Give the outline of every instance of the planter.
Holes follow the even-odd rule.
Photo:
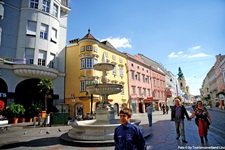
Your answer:
[[[27,118],[27,122],[33,122],[33,118]]]
[[[12,120],[14,124],[17,124],[18,122],[18,118],[13,118]]]
[[[20,123],[25,123],[25,118],[20,118]]]

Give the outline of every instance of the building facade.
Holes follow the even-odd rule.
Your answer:
[[[52,112],[52,106],[58,103],[64,103],[64,93],[65,59],[66,36],[67,28],[67,20],[70,9],[68,6],[68,0],[16,0],[18,1],[10,0],[1,0],[0,3],[0,48],[0,93],[4,93],[0,98],[8,105],[13,102],[28,105],[32,101],[37,101],[41,99],[39,90],[37,85],[42,77],[53,81],[54,89],[49,97],[49,104],[48,109]]]
[[[102,72],[100,71],[94,70],[93,65],[104,62],[111,63],[115,65],[112,71],[107,71],[108,83],[116,84],[120,84],[124,87],[120,93],[108,96],[108,102],[113,106],[116,111],[116,114],[119,114],[119,110],[123,107],[127,107],[129,102],[128,101],[128,92],[126,60],[126,55],[115,49],[109,42],[105,41],[100,42],[94,38],[89,29],[87,34],[83,38],[79,39],[70,40],[69,44],[66,51],[66,66],[65,103],[69,105],[71,111],[70,116],[75,118],[80,116],[85,117],[87,113],[94,113],[99,103],[103,99],[98,95],[92,95],[86,91],[86,86],[90,84],[101,84],[101,80]]]
[[[152,94],[153,100],[155,104],[154,108],[156,109],[154,110],[161,110],[161,106],[166,103],[167,98],[166,95],[166,77],[165,72],[162,66],[158,63],[145,56],[142,54],[138,54],[143,60],[143,61],[151,66],[151,76],[150,74],[151,80]]]
[[[132,56],[132,55],[126,53],[127,59],[128,76],[128,80],[129,98],[130,106],[134,113],[142,113],[146,112],[146,108],[148,105],[152,105],[155,106],[152,95],[151,80],[150,76],[151,74],[150,65],[145,63],[141,58],[139,55]]]

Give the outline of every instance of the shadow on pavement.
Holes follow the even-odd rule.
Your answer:
[[[16,143],[8,144],[1,146],[0,145],[0,149],[7,149],[14,148],[23,147],[21,146],[26,147],[38,147],[49,146],[58,144],[62,144],[61,140],[60,142],[60,137],[51,137],[47,138],[44,138],[32,140],[25,142],[20,142]]]

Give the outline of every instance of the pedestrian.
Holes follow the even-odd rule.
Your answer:
[[[204,140],[203,137],[204,137],[206,142],[208,142],[208,138],[207,137],[209,125],[212,124],[212,120],[208,111],[203,105],[202,107],[202,103],[203,102],[199,101],[198,100],[197,105],[194,111],[193,111],[191,116],[190,117],[191,120],[195,115],[196,117],[196,123],[198,127],[198,131],[201,141],[202,144],[204,144]]]
[[[169,108],[168,104],[167,106],[166,104],[166,112],[168,115]]]
[[[124,109],[120,110],[120,119],[121,125],[115,128],[114,134],[115,150],[146,150],[146,143],[143,134],[141,130],[138,126],[131,124],[130,121],[132,114],[132,110],[129,108],[122,108]]]
[[[150,128],[152,125],[152,113],[153,109],[151,105],[148,105],[147,109],[146,107],[147,115]]]
[[[180,105],[180,103],[182,99],[180,97],[176,97],[175,100],[175,104],[172,108],[171,110],[172,112],[171,117],[171,121],[175,121],[176,135],[177,133],[176,140],[178,140],[181,134],[182,138],[182,142],[185,143],[189,143],[186,141],[185,134],[184,125],[184,121],[185,115],[189,121],[190,119],[185,107],[182,105]]]
[[[163,114],[165,114],[165,108],[164,103],[162,106]]]

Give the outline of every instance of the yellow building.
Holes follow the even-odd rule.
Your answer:
[[[69,105],[71,117],[84,117],[88,113],[94,113],[99,102],[102,98],[98,95],[92,95],[86,91],[86,85],[96,83],[101,83],[102,72],[93,69],[93,64],[100,63],[106,61],[110,63],[116,64],[113,70],[107,72],[107,76],[109,80],[108,83],[119,84],[124,85],[121,93],[116,94],[108,96],[108,101],[115,108],[117,115],[121,107],[128,104],[128,85],[126,65],[126,55],[125,55],[117,50],[107,41],[100,42],[94,38],[91,34],[89,29],[87,34],[81,39],[76,39],[69,41],[69,45],[67,45],[66,54],[66,66],[65,89],[65,103]],[[92,104],[91,99],[93,102]]]

